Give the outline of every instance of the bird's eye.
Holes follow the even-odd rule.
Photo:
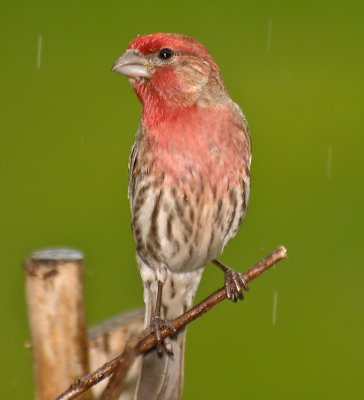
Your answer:
[[[163,60],[167,60],[171,58],[174,54],[172,50],[168,48],[165,48],[161,49],[158,55],[159,58]]]

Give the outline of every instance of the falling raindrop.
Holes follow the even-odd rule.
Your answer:
[[[328,146],[328,150],[327,167],[327,179],[330,179],[331,177],[332,160],[332,146],[330,145]]]
[[[42,51],[43,40],[42,35],[38,35],[37,48],[37,61],[36,59],[37,70],[40,70],[41,67]]]
[[[272,320],[272,324],[274,325],[276,324],[277,310],[277,301],[278,295],[277,291],[274,291],[273,298],[273,305]]]
[[[270,52],[271,50],[272,31],[272,19],[270,16],[268,19],[267,40],[267,51]]]

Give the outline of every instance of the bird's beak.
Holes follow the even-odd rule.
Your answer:
[[[130,78],[149,78],[152,72],[152,68],[146,59],[142,54],[137,51],[133,50],[127,50],[115,63],[112,68],[112,71],[120,73]]]

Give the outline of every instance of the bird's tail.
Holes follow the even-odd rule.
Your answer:
[[[181,399],[182,395],[184,376],[184,357],[186,330],[183,329],[170,339],[170,343],[173,355],[170,355],[165,352],[161,355],[154,349],[143,356],[134,400],[177,400]],[[184,273],[172,273],[168,272],[163,288],[162,296],[161,319],[173,320],[190,308],[202,274],[202,270]],[[157,296],[157,282],[154,276],[154,272],[148,267],[141,265],[141,273],[144,284],[144,298],[146,306],[145,321],[145,326],[148,327],[155,308]],[[149,273],[153,274],[153,279],[149,279]],[[148,268],[148,270],[143,270],[143,268]]]

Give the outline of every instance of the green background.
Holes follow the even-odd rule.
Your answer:
[[[126,79],[109,71],[112,65],[136,34],[167,31],[189,34],[205,44],[219,64],[227,87],[233,99],[243,107],[251,128],[253,146],[252,191],[247,217],[238,235],[225,250],[221,260],[242,270],[282,243],[288,248],[289,258],[251,284],[246,300],[238,305],[225,303],[189,327],[186,362],[185,399],[321,399],[364,399],[364,314],[363,211],[364,189],[363,148],[364,144],[363,97],[364,46],[363,1],[248,1],[200,2],[142,1],[67,1],[3,2],[0,19],[0,96],[1,272],[0,289],[1,339],[0,388],[3,399],[27,399],[33,397],[31,358],[24,346],[29,337],[24,301],[22,261],[34,249],[52,246],[68,246],[82,250],[87,256],[86,290],[87,320],[92,325],[118,312],[142,306],[141,282],[135,263],[127,194],[127,162],[140,114],[140,106]],[[208,266],[198,293],[199,300],[221,285],[223,277],[218,270]],[[277,302],[275,318],[273,314],[274,296]],[[40,39],[43,52],[37,54]]]

